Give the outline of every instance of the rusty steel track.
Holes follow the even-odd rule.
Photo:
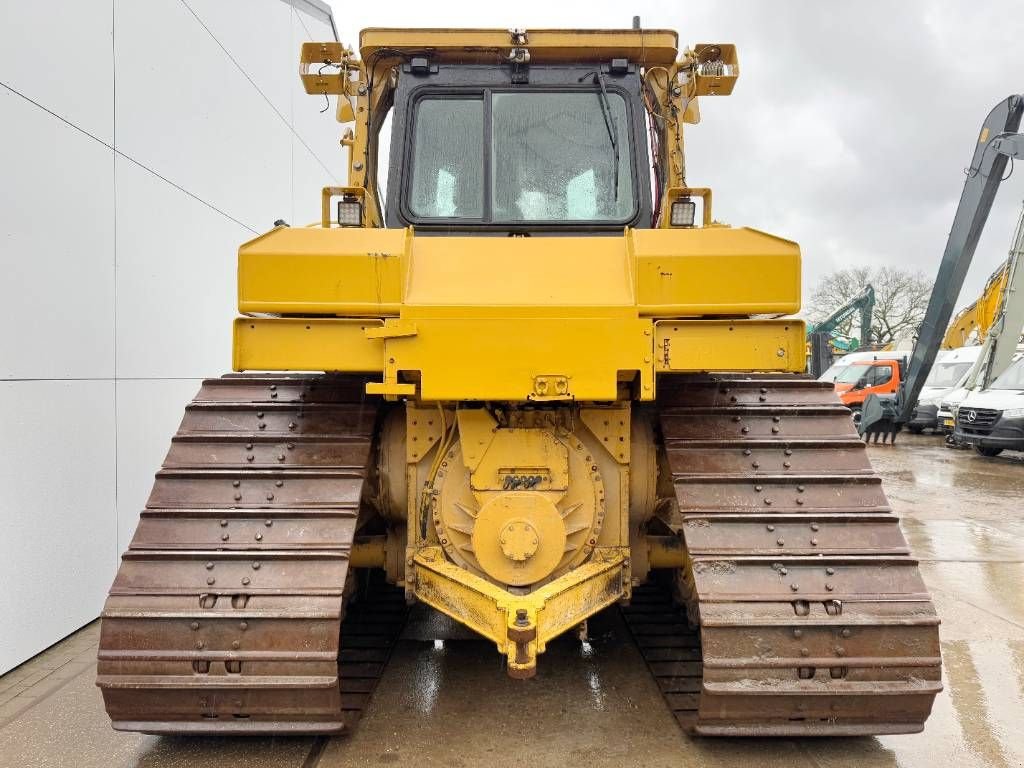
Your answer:
[[[847,735],[919,732],[942,685],[937,616],[916,565],[845,407],[838,402],[829,385],[808,379],[768,377],[762,379],[704,378],[666,384],[659,394],[662,434],[680,512],[678,523],[691,564],[673,589],[688,602],[688,611],[674,605],[668,591],[654,584],[640,590],[626,617],[641,650],[682,726],[702,735]],[[687,614],[699,624],[699,634],[686,621]]]
[[[406,607],[400,592],[348,568],[379,407],[363,397],[361,380],[341,376],[232,376],[206,381],[186,411],[102,611],[97,681],[115,729],[162,733],[340,733],[351,727],[368,700],[403,622]]]

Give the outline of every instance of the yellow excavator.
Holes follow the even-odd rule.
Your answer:
[[[1011,261],[1007,260],[989,276],[980,296],[974,302],[958,312],[952,320],[941,343],[941,349],[953,349],[968,345],[984,343],[990,329],[997,316],[1001,298],[1005,290]]]
[[[620,609],[669,707],[685,730],[706,735],[848,735],[919,732],[941,687],[937,613],[848,412],[828,385],[803,376],[805,328],[800,319],[800,247],[778,236],[714,221],[711,189],[687,183],[683,125],[698,122],[700,99],[731,94],[740,72],[735,45],[703,42],[680,52],[674,31],[621,30],[366,29],[358,53],[334,42],[303,44],[299,71],[309,94],[336,98],[349,154],[348,185],[322,189],[322,220],[306,228],[281,224],[240,247],[232,375],[206,381],[184,414],[103,610],[97,681],[115,729],[157,733],[344,733],[364,710],[412,603],[433,607],[493,643],[514,678],[542,677],[547,644],[606,608]]]

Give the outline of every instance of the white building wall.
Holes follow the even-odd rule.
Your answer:
[[[229,370],[237,246],[282,218],[301,224],[319,218],[319,187],[342,182],[344,165],[332,109],[321,115],[322,101],[305,94],[297,77],[298,47],[305,40],[335,39],[324,5],[305,0],[0,0],[0,299],[6,331],[0,338],[0,553],[0,674],[96,617],[181,414],[202,379]]]

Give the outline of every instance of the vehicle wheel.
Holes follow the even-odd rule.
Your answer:
[[[922,434],[924,428],[920,425],[909,424],[907,427],[908,431],[913,434],[918,435]]]
[[[1003,450],[1003,448],[978,445],[973,446],[979,455],[987,457],[994,457],[999,455]]]

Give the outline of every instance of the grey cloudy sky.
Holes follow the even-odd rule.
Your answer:
[[[681,46],[717,41],[737,43],[742,72],[732,97],[701,99],[702,123],[687,127],[688,183],[715,188],[715,217],[735,226],[753,226],[800,242],[803,254],[805,299],[820,276],[840,267],[862,264],[919,268],[931,276],[937,269],[981,122],[998,99],[1024,90],[1024,5],[1018,0],[921,0],[836,2],[728,0],[701,3],[640,0],[629,2],[478,2],[333,4],[340,38],[355,46],[360,28],[369,26],[492,27],[628,27],[633,14],[640,14],[644,27],[677,29]],[[989,274],[1005,259],[1024,194],[1024,167],[1001,189],[959,303],[972,301]]]

